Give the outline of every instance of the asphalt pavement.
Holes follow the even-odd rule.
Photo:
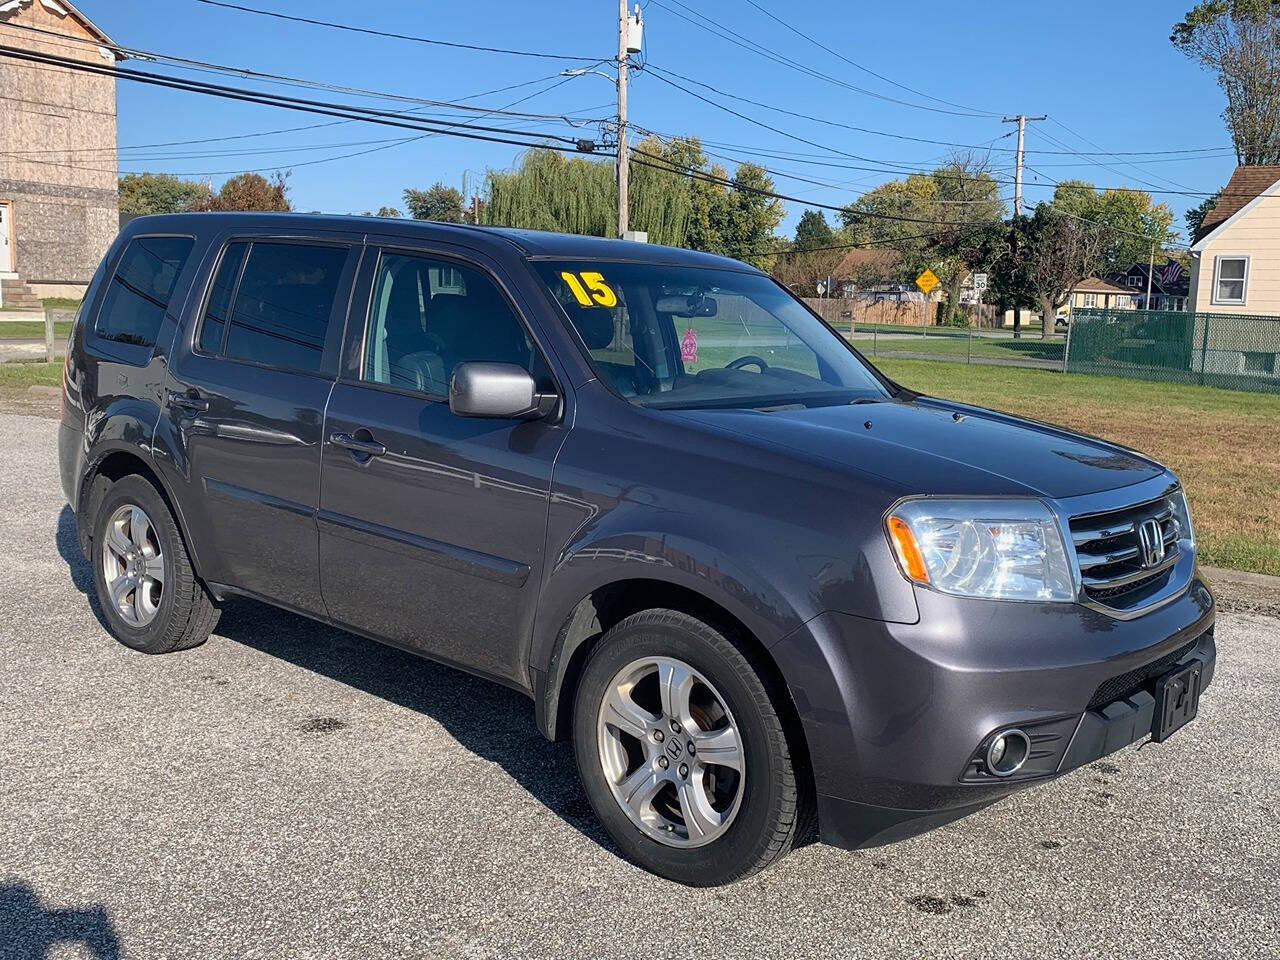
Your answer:
[[[591,817],[567,745],[545,743],[534,728],[531,703],[512,691],[259,604],[232,603],[209,644],[181,654],[150,658],[119,645],[103,629],[88,597],[92,583],[57,482],[55,422],[4,413],[0,418],[0,564],[4,581],[0,655],[0,958],[71,957],[748,957],[1278,957],[1280,946],[1280,620],[1225,613],[1219,621],[1219,666],[1197,720],[1164,744],[1135,747],[918,839],[855,854],[809,844],[760,877],[725,889],[691,890],[654,878],[622,860]]]

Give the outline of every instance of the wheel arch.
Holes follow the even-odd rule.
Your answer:
[[[649,609],[669,609],[679,611],[709,624],[736,644],[757,671],[781,717],[797,764],[797,775],[808,790],[814,789],[808,746],[801,718],[783,673],[767,645],[724,605],[688,586],[664,580],[644,578],[631,578],[609,581],[582,597],[563,621],[542,683],[534,687],[536,721],[541,732],[551,740],[569,739],[572,729],[573,702],[586,660],[597,643],[610,628],[631,615]]]
[[[199,562],[177,500],[160,475],[136,447],[121,447],[113,446],[99,451],[84,472],[77,498],[77,539],[86,556],[90,555],[93,520],[102,497],[111,484],[127,476],[136,475],[143,477],[156,489],[173,517],[194,569],[199,576]]]

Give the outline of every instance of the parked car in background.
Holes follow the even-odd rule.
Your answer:
[[[153,654],[202,644],[227,597],[249,596],[485,676],[530,695],[542,734],[573,740],[585,795],[622,852],[651,871],[691,885],[730,883],[778,860],[816,823],[821,840],[847,848],[887,842],[950,821],[1149,736],[1161,741],[1192,719],[1215,668],[1214,600],[1196,572],[1194,532],[1181,486],[1169,470],[1130,450],[1016,418],[920,395],[884,377],[790,293],[753,267],[721,257],[622,241],[432,223],[313,216],[198,214],[133,219],[100,265],[70,338],[60,433],[61,475],[108,627],[125,645]]]

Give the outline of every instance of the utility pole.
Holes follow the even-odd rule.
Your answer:
[[[619,238],[629,231],[628,207],[629,199],[629,176],[627,124],[627,98],[630,19],[627,7],[628,0],[619,0],[619,32],[617,62],[617,192],[617,227]]]
[[[1018,123],[1015,168],[1014,224],[1011,232],[1011,251],[1016,261],[1018,236],[1018,224],[1023,214],[1022,190],[1023,182],[1024,146],[1026,125],[1028,121],[1041,121],[1047,119],[1046,115],[1031,117],[1021,114],[1014,117],[1002,117],[1002,123]],[[1021,335],[1022,305],[1019,301],[1014,308],[1014,338],[1019,339]],[[1042,323],[1054,323],[1050,318],[1042,317]]]
[[[1155,242],[1153,242],[1150,247],[1149,269],[1148,271],[1145,304],[1146,310],[1151,310],[1152,285],[1154,268]]]
[[[1018,123],[1015,171],[1015,195],[1014,199],[1015,215],[1019,217],[1022,215],[1022,194],[1025,132],[1027,121],[1042,121],[1047,119],[1046,115],[1029,117],[1025,115],[1018,115],[1014,117],[1003,117],[1001,122],[1010,123]]]

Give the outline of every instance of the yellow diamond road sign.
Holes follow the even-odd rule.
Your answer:
[[[931,270],[926,268],[916,279],[916,284],[923,293],[927,295],[939,284],[939,279]]]

